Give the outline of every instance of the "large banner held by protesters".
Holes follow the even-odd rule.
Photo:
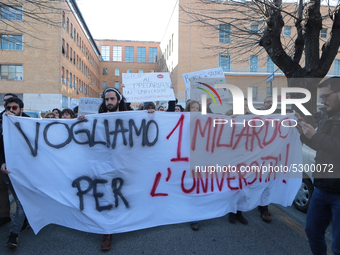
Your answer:
[[[31,226],[35,233],[45,226],[52,223],[87,232],[106,234],[125,232],[162,225],[194,221],[218,217],[237,210],[248,211],[259,205],[277,203],[286,206],[290,206],[301,184],[301,172],[292,176],[293,169],[288,168],[293,165],[302,163],[301,145],[295,128],[290,127],[294,115],[262,117],[247,115],[233,119],[219,115],[205,115],[189,113],[165,113],[157,112],[151,115],[144,111],[134,112],[108,113],[86,116],[84,120],[73,119],[69,120],[35,119],[10,116],[5,116],[3,121],[6,162],[10,178],[24,209]],[[286,167],[285,172],[280,173],[280,166]]]

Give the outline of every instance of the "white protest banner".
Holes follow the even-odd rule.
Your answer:
[[[79,102],[78,116],[83,115],[93,114],[97,114],[98,112],[99,107],[103,101],[103,99],[99,98],[90,98],[80,97]]]
[[[139,102],[171,100],[175,100],[173,89],[171,87],[171,82],[170,78],[169,73],[122,73],[122,82],[124,85],[123,90],[123,94],[126,99],[126,102]]]
[[[237,123],[230,128],[228,125],[216,124],[216,120],[222,120],[221,115],[205,115],[185,113],[160,113],[149,114],[143,111],[135,112],[124,112],[89,115],[83,120],[72,119],[68,120],[34,119],[10,116],[4,116],[4,138],[7,168],[10,172],[10,178],[24,209],[31,226],[35,233],[48,224],[52,223],[87,232],[106,234],[123,232],[163,225],[207,219],[222,216],[230,212],[251,210],[257,206],[278,203],[284,206],[291,205],[301,183],[301,171],[296,178],[291,178],[294,167],[282,174],[274,172],[276,167],[289,166],[302,163],[301,145],[298,132],[293,128],[286,127],[290,122],[279,115],[275,116],[275,123],[269,122],[264,117],[244,116],[245,126]],[[266,123],[260,128],[249,122],[253,117]],[[245,167],[255,166],[259,168],[254,172],[247,171]],[[208,160],[196,161],[199,156]],[[210,166],[209,172],[204,170],[204,166]],[[230,170],[225,171],[227,164],[231,165]],[[236,123],[228,117],[225,121]],[[271,166],[274,170],[268,171]]]
[[[186,89],[188,98],[201,102],[202,88],[204,89],[211,90],[211,87],[214,88],[215,84],[227,84],[222,68],[218,66],[218,68],[203,70],[185,74],[182,74],[183,79]],[[215,89],[218,95],[211,93],[214,98],[218,98],[218,96],[222,99],[230,97],[229,91],[224,89]]]

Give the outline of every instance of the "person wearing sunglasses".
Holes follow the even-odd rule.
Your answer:
[[[340,148],[340,77],[331,77],[318,85],[320,99],[325,108],[323,108],[317,124],[317,130],[311,125],[305,122],[303,118],[296,114],[299,119],[299,123],[296,127],[300,134],[301,141],[311,148],[316,150],[315,165],[316,170],[313,174],[315,188],[310,203],[307,213],[305,230],[307,235],[310,247],[313,254],[327,254],[327,247],[325,239],[325,233],[326,229],[332,220],[332,235],[333,239],[332,250],[334,254],[340,254],[340,160],[339,154]]]
[[[55,113],[53,112],[48,112],[50,113],[46,113],[44,117],[45,118],[52,118],[56,119],[57,117]]]
[[[11,221],[10,214],[10,204],[8,190],[7,184],[6,184],[2,173],[0,173],[0,227],[10,222]],[[10,93],[8,93],[3,96],[4,107],[7,100],[8,99],[12,97],[17,97],[17,95]],[[6,112],[6,109],[0,113],[0,130],[2,133],[2,117],[5,112]]]
[[[0,160],[1,170],[4,175],[5,182],[8,184],[9,189],[10,189],[16,203],[16,210],[14,218],[8,239],[6,246],[9,248],[13,248],[17,247],[18,236],[21,231],[24,224],[29,224],[25,222],[26,217],[22,206],[17,196],[9,178],[7,177],[10,172],[6,167],[4,150],[3,138],[1,134],[0,145],[1,151],[0,156]],[[24,116],[23,113],[24,104],[20,98],[14,97],[6,99],[5,106],[6,111],[5,115]]]

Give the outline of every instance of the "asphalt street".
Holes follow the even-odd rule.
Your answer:
[[[10,228],[10,224],[3,226],[0,232],[0,254],[20,254],[31,255],[46,254],[50,255],[57,254],[174,254],[286,254],[311,254],[304,231],[305,219],[306,215],[298,211],[293,207],[286,208],[276,205],[270,205],[273,223],[266,223],[261,220],[257,209],[244,213],[245,218],[249,221],[249,225],[243,225],[237,221],[235,225],[228,222],[228,216],[201,221],[199,231],[195,232],[191,230],[189,223],[162,226],[114,235],[111,251],[104,252],[100,251],[100,246],[102,239],[102,235],[82,232],[55,225],[46,226],[36,236],[30,228],[22,233],[19,238],[18,247],[10,251],[5,245]],[[331,254],[331,227],[327,231],[328,254]]]

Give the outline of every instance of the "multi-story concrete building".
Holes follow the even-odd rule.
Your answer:
[[[110,87],[114,87],[121,90],[122,78],[122,73],[142,73],[159,72],[159,42],[131,41],[105,40],[96,40],[97,45],[101,52],[102,59],[101,64],[101,68],[102,70],[100,78],[100,82],[103,88]]]
[[[9,92],[17,94],[23,99],[26,110],[50,110],[56,107],[60,108],[69,107],[71,98],[88,97],[97,97],[101,91],[100,76],[100,52],[74,0],[65,1],[51,1],[51,8],[48,14],[41,13],[41,19],[38,23],[29,13],[36,7],[26,1],[24,5],[1,5],[1,20],[0,24],[1,36],[1,57],[0,61],[1,71],[0,89],[1,95]]]
[[[162,53],[160,64],[161,71],[169,71],[173,82],[176,96],[181,102],[188,98],[185,89],[182,74],[188,73],[211,68],[222,67],[227,83],[235,85],[241,88],[244,94],[247,95],[247,87],[253,87],[253,100],[260,106],[266,96],[270,95],[270,85],[266,83],[266,78],[273,73],[276,74],[271,86],[279,88],[287,86],[287,80],[282,71],[275,66],[264,50],[260,50],[260,46],[252,46],[249,42],[249,49],[240,54],[240,48],[235,48],[235,45],[241,41],[236,38],[242,38],[246,40],[247,36],[237,35],[232,25],[226,23],[222,16],[237,15],[241,19],[242,12],[239,8],[234,14],[227,13],[223,1],[212,1],[205,5],[197,5],[199,1],[185,0],[178,0],[176,4],[164,37],[160,45]],[[191,15],[187,14],[183,9],[193,12],[200,10],[201,14],[203,9],[214,9],[219,10],[224,9],[224,12],[218,11],[211,15],[216,19],[213,23],[216,27],[208,26],[204,26],[203,23],[194,22],[195,18]],[[287,45],[292,44],[294,37],[296,34],[295,21],[290,15],[286,15],[285,20],[285,24],[282,34],[282,41]],[[323,28],[320,35],[320,50],[321,52],[322,42],[328,38],[332,23],[330,19],[323,21]],[[253,36],[259,36],[258,32],[260,28],[261,24],[243,20],[243,26],[247,29],[253,32]],[[328,74],[329,75],[340,75],[340,54],[338,54]],[[297,5],[291,4],[285,4],[286,11],[293,13]],[[322,5],[321,10],[323,17],[327,17],[328,7]],[[210,22],[209,18],[205,17],[205,22]],[[300,62],[303,67],[304,58]],[[217,17],[222,17],[219,22]],[[208,11],[203,14],[209,15]],[[249,40],[252,40],[250,33]]]
[[[182,104],[188,97],[181,74],[222,66],[227,83],[239,86],[245,94],[248,87],[253,87],[253,101],[261,103],[266,96],[270,94],[270,89],[265,78],[275,72],[274,86],[280,88],[288,85],[283,74],[273,63],[264,51],[260,52],[258,46],[241,55],[232,48],[235,43],[231,27],[224,23],[222,30],[207,29],[193,22],[193,18],[183,11],[179,6],[190,9],[197,1],[187,0],[180,0],[176,2],[173,12],[161,42],[156,42],[113,40],[94,40],[78,7],[75,0],[51,1],[54,11],[40,14],[50,22],[36,22],[27,14],[34,6],[26,1],[24,5],[11,6],[2,4],[0,29],[1,33],[0,84],[0,104],[4,93],[13,92],[23,98],[26,110],[50,110],[55,107],[60,108],[70,107],[70,100],[82,97],[99,97],[104,87],[115,87],[121,90],[122,80],[122,73],[155,72],[169,72],[174,87],[175,95]],[[282,34],[282,40],[291,41],[295,32],[294,19],[287,19]],[[340,75],[340,54],[338,54],[329,74]],[[330,20],[325,22],[320,36],[322,41],[327,39],[331,24]],[[245,22],[245,26],[254,31],[255,36],[260,24],[252,22]],[[224,51],[213,50],[222,48],[223,45]],[[325,6],[322,11],[327,11]]]

